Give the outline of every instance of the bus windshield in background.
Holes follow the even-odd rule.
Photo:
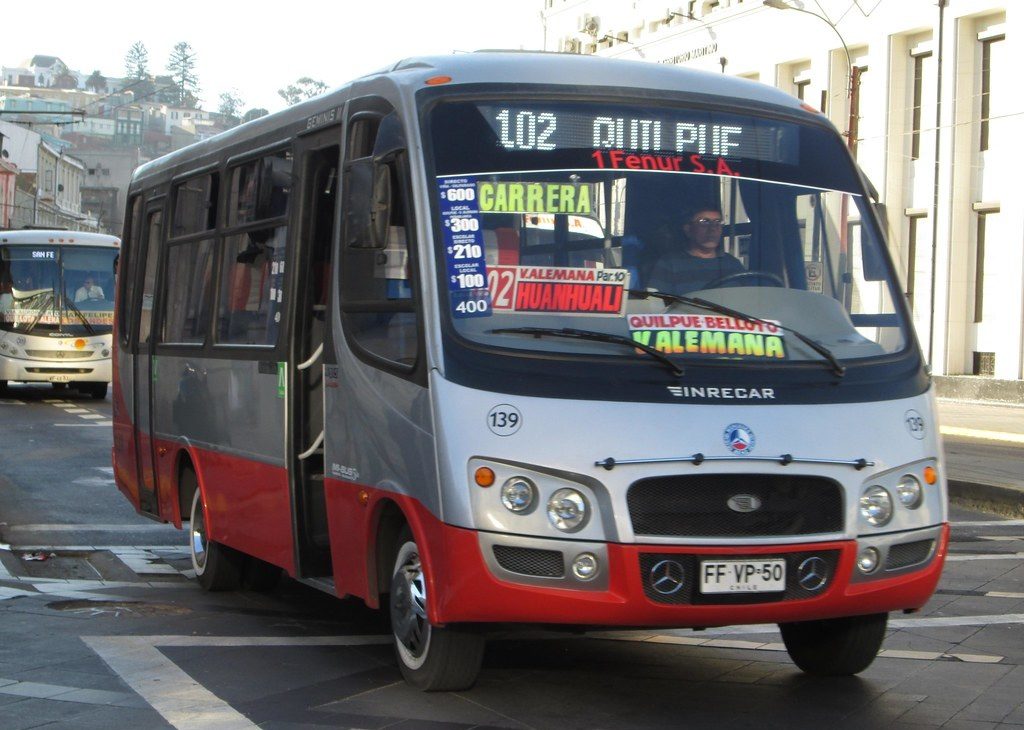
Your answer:
[[[45,245],[11,245],[0,248],[0,329],[25,334],[78,336],[111,332],[113,319],[114,268],[118,250],[114,248],[79,246]]]
[[[630,339],[681,361],[786,363],[832,357],[838,361],[875,358],[903,350],[909,343],[895,283],[854,166],[839,136],[827,128],[718,110],[552,101],[458,102],[439,102],[427,117],[440,219],[436,224],[445,262],[442,285],[453,326],[462,337],[494,347],[555,353],[635,356],[629,348],[553,332],[566,328]],[[701,299],[701,305],[658,296],[654,293]]]

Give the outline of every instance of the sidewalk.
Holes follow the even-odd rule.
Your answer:
[[[937,405],[939,424],[944,443],[947,473],[951,497],[979,502],[1009,513],[1013,516],[1024,516],[1024,406],[984,401],[938,398]]]

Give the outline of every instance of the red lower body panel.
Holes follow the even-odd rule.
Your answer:
[[[287,470],[283,467],[218,452],[192,447],[186,449],[196,471],[204,499],[208,538],[295,573],[290,499]],[[177,442],[157,441],[159,459],[156,466],[160,493],[161,514],[172,521],[177,512],[178,487],[176,470],[182,446]]]
[[[933,594],[943,566],[948,536],[948,525],[934,559],[923,569],[896,577],[861,583],[850,583],[856,555],[856,542],[846,541],[779,546],[735,547],[678,547],[608,544],[610,586],[605,592],[544,588],[507,583],[492,576],[483,560],[475,531],[446,528],[442,564],[435,554],[434,566],[443,583],[432,618],[439,623],[472,622],[516,622],[595,625],[700,627],[809,620],[921,608]],[[839,549],[840,557],[836,575],[821,595],[806,599],[742,605],[666,605],[653,602],[644,593],[640,571],[640,555],[646,551],[661,554],[750,556]]]
[[[418,542],[428,581],[429,617],[433,623],[486,622],[534,623],[585,625],[705,627],[741,624],[791,622],[921,608],[935,591],[944,562],[950,529],[945,525],[934,557],[921,569],[896,576],[851,584],[857,548],[855,540],[784,545],[725,547],[608,544],[608,573],[610,577],[607,590],[581,590],[523,585],[496,578],[484,562],[477,532],[443,524],[416,500],[353,483],[327,480],[327,498],[335,579],[339,594],[357,594],[376,606],[373,559],[376,512],[385,499],[400,505]],[[670,605],[653,602],[644,592],[640,566],[641,553],[750,556],[815,551],[839,551],[835,577],[821,594],[811,598],[754,604]],[[367,495],[364,503],[357,498],[360,490]]]

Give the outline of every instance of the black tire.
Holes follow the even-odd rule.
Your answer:
[[[390,587],[389,608],[396,656],[403,676],[409,684],[423,691],[451,691],[468,689],[475,683],[480,671],[485,643],[481,635],[460,628],[431,626],[426,615],[427,597],[426,588],[427,584],[417,546],[410,532],[406,528],[399,537]]]
[[[819,676],[847,676],[857,674],[865,669],[874,661],[884,640],[888,614],[879,614],[814,621],[780,624],[783,641],[793,662],[806,673]]]
[[[273,590],[279,584],[282,572],[279,567],[252,556],[246,556],[241,572],[241,585],[243,589],[252,591],[265,592]]]
[[[102,400],[106,398],[108,390],[108,383],[104,382],[95,382],[91,383],[83,384],[83,391],[92,398],[98,400]]]
[[[189,536],[189,545],[193,568],[198,582],[206,591],[223,591],[237,589],[240,585],[245,556],[237,551],[208,539],[202,497],[196,484],[190,513]],[[182,487],[195,483],[195,475],[187,471],[182,477]]]

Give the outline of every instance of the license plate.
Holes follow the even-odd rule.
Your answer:
[[[700,561],[700,593],[705,594],[760,592],[780,592],[785,590],[786,565],[784,559],[767,559],[763,560],[744,560]]]
[[[68,383],[71,381],[71,377],[68,375],[49,375],[49,382],[58,383]]]

